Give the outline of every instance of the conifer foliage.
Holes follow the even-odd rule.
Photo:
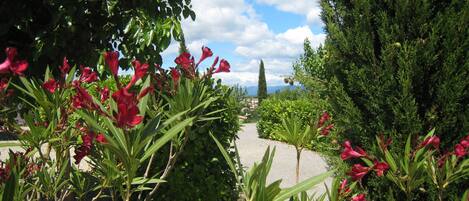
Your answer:
[[[259,105],[262,101],[262,100],[267,98],[267,87],[265,73],[264,63],[262,59],[260,62],[259,71],[258,89],[258,97]]]
[[[408,134],[422,134],[436,127],[436,134],[440,136],[444,147],[451,146],[469,131],[469,31],[468,27],[469,9],[469,1],[416,0],[380,1],[357,0],[353,1],[333,0],[321,0],[323,11],[322,16],[328,36],[326,40],[327,56],[325,66],[329,82],[329,89],[336,122],[344,129],[344,135],[353,141],[363,144],[372,142],[377,134],[392,135],[396,142],[403,144]]]

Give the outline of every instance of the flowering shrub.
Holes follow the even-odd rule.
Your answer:
[[[73,68],[65,57],[60,68],[61,76],[55,79],[48,70],[43,81],[19,77],[21,84],[12,84],[28,97],[22,98],[31,108],[30,112],[24,115],[29,131],[20,136],[21,146],[29,151],[22,157],[10,157],[1,167],[0,172],[3,197],[9,196],[16,200],[62,200],[71,198],[96,200],[106,196],[114,200],[152,199],[164,180],[175,166],[179,156],[183,151],[191,133],[191,126],[197,122],[205,122],[217,118],[218,111],[207,113],[203,111],[218,99],[207,92],[207,82],[214,73],[229,72],[229,63],[222,59],[218,67],[218,57],[209,69],[200,77],[198,69],[199,64],[213,53],[209,48],[203,47],[203,55],[196,64],[188,52],[181,54],[175,61],[177,66],[169,71],[156,66],[156,72],[149,71],[151,65],[135,60],[131,61],[135,72],[128,83],[123,83],[118,75],[119,63],[118,52],[107,52],[102,55],[115,83],[115,90],[105,87],[101,88],[96,86],[99,75],[90,68],[83,66]],[[7,48],[8,59],[1,66],[2,74],[22,75],[27,66],[27,62],[15,60],[16,51]],[[153,170],[158,151],[169,142],[170,156],[162,174]],[[28,177],[23,176],[26,170]],[[21,163],[27,165],[15,165]]]
[[[469,149],[469,135],[462,139],[455,147],[453,151],[449,151],[442,153],[439,149],[440,140],[438,136],[433,135],[433,129],[422,141],[412,148],[411,134],[408,138],[403,153],[391,153],[388,148],[393,140],[382,137],[377,137],[377,145],[381,154],[377,156],[370,155],[364,150],[356,145],[354,148],[348,140],[343,143],[343,149],[340,156],[343,160],[361,159],[362,163],[354,163],[347,175],[354,181],[352,185],[347,186],[348,179],[343,179],[339,187],[338,183],[338,179],[335,180],[331,192],[337,191],[337,193],[332,193],[330,200],[344,200],[350,198],[353,200],[365,200],[367,187],[362,182],[366,176],[375,172],[376,176],[390,181],[396,185],[396,188],[403,192],[406,196],[406,200],[413,200],[416,189],[423,189],[425,183],[435,186],[438,191],[438,200],[447,200],[446,194],[447,188],[453,183],[466,179],[469,175],[469,160],[466,153]],[[360,194],[353,194],[353,191],[360,192],[365,192]]]

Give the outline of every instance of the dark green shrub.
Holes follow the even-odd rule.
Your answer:
[[[225,148],[229,148],[231,140],[233,140],[240,128],[236,100],[231,95],[232,91],[228,87],[218,84],[213,87],[215,94],[221,98],[209,107],[207,113],[215,110],[226,109],[220,114],[221,118],[211,121],[207,124],[201,124],[199,123],[194,126],[193,134],[176,164],[176,168],[171,172],[165,184],[158,191],[158,200],[166,200],[170,201],[174,200],[183,201],[214,201],[225,200],[227,201],[236,200],[238,196],[238,192],[236,188],[236,180],[213,140],[209,137],[209,132],[212,132]],[[158,161],[163,162],[166,160],[159,160]]]

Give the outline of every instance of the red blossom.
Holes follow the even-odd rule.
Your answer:
[[[115,51],[109,51],[104,53],[105,62],[107,63],[111,72],[114,77],[117,77],[118,73],[119,61],[119,52]]]
[[[107,141],[104,134],[100,133],[101,134],[96,135],[96,138],[95,136],[96,141],[100,143],[101,144],[106,144],[107,142]]]
[[[80,81],[84,82],[89,83],[95,82],[97,79],[97,73],[92,71],[92,69],[88,67],[86,67],[82,69],[82,73],[80,77]]]
[[[355,196],[353,198],[352,196],[352,201],[366,201],[365,196],[365,194],[359,194]]]
[[[43,83],[42,87],[51,93],[55,93],[55,92],[58,87],[58,83],[52,78],[50,78],[47,82]]]
[[[131,128],[141,123],[143,119],[143,117],[139,115],[139,110],[136,104],[126,104],[120,103],[122,104],[118,104],[118,112],[114,115],[116,119],[117,123],[118,126],[122,128],[125,127],[129,127]]]
[[[385,139],[384,135],[381,134],[379,137],[379,147],[383,150],[387,150],[387,147],[392,143],[392,139],[391,138]]]
[[[460,143],[463,147],[464,145],[464,148],[469,148],[469,135],[467,136],[460,141]]]
[[[350,188],[346,187],[348,181],[346,180],[348,179],[343,179],[341,182],[340,186],[338,190],[338,193],[341,194],[346,194],[350,192],[351,191]]]
[[[171,76],[173,80],[174,83],[178,83],[179,79],[180,79],[180,75],[179,71],[175,68],[171,68]]]
[[[0,167],[0,184],[1,184],[5,182],[9,179],[11,171],[9,170],[11,170],[9,165],[8,164],[4,165],[3,162]]]
[[[357,146],[357,148],[356,146],[357,151],[353,150],[352,146],[351,145],[350,140],[349,142],[348,140],[344,142],[344,149],[342,153],[341,154],[341,159],[343,160],[347,160],[351,158],[355,158],[366,157],[367,155],[367,154],[364,150]]]
[[[121,104],[125,104],[127,105],[134,104],[135,101],[134,94],[129,92],[126,88],[122,88],[112,94],[112,97],[116,103]]]
[[[101,103],[103,103],[109,98],[110,94],[110,92],[108,88],[106,87],[105,87],[102,89],[97,90],[100,92],[100,97]]]
[[[221,59],[219,67],[216,69],[214,73],[226,72],[230,72],[230,64],[228,63],[229,62],[223,59]]]
[[[326,127],[322,129],[320,134],[324,136],[330,135],[329,134],[331,130],[334,126],[334,124],[331,124]]]
[[[133,60],[135,61],[132,61],[132,66],[133,66],[135,71],[134,75],[133,75],[131,80],[127,86],[126,88],[129,89],[140,79],[146,74],[149,67],[149,66],[147,63],[141,64],[141,62],[137,60]]]
[[[439,158],[437,162],[439,168],[443,167],[443,166],[445,163],[447,159],[451,154],[450,152],[447,152]]]
[[[59,66],[59,68],[63,77],[65,77],[66,74],[70,71],[70,67],[68,63],[68,60],[65,56],[63,59],[63,65],[61,66]]]
[[[319,128],[323,126],[325,122],[326,122],[330,119],[330,115],[326,112],[324,112],[321,116],[318,122],[317,128]]]
[[[375,161],[374,164],[373,168],[377,173],[378,177],[383,176],[384,172],[388,170],[389,169],[389,165],[385,162],[381,162]]]
[[[0,92],[4,91],[8,86],[9,82],[9,79],[5,78],[2,78],[0,81]]]
[[[370,168],[368,167],[363,166],[360,164],[354,164],[351,170],[347,175],[351,176],[353,180],[357,181],[357,180],[361,181],[362,178],[369,172]]]
[[[72,97],[72,106],[78,109],[84,108],[87,109],[97,109],[98,107],[93,101],[92,97],[88,92],[86,89],[82,88],[79,84],[75,83],[74,82],[76,93],[76,95]]]
[[[194,60],[189,53],[185,52],[184,52],[178,56],[175,60],[175,63],[179,65],[184,69],[190,71],[190,69],[193,65],[194,64]]]
[[[6,97],[10,97],[13,96],[14,92],[14,90],[12,89],[8,89],[7,92]]]
[[[147,87],[141,91],[137,98],[139,100],[144,97],[149,93],[153,92],[154,88],[153,86],[148,86],[150,87]]]
[[[19,75],[23,75],[23,72],[27,69],[29,64],[26,60],[20,60],[18,61],[16,60],[17,50],[16,48],[8,47],[5,50],[7,56],[4,62],[0,64],[0,74],[6,74],[10,72],[10,71],[14,74]]]
[[[429,137],[428,137],[419,145],[417,149],[418,149],[428,146],[426,145],[431,145],[436,149],[438,149],[440,142],[440,138],[437,136],[431,136]]]
[[[460,144],[457,144],[455,147],[455,148],[454,152],[457,157],[461,157],[460,158],[465,156],[466,155],[466,151],[464,146]]]
[[[90,132],[85,133],[87,134],[81,136],[83,144],[82,142],[81,146],[75,149],[75,155],[73,156],[75,160],[75,164],[79,164],[84,157],[90,154],[92,146],[93,139],[94,137],[94,133]]]
[[[202,54],[196,66],[197,66],[203,61],[207,58],[213,56],[213,53],[210,48],[203,46],[202,47]]]

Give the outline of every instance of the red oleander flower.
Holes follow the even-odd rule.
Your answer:
[[[454,152],[457,157],[461,157],[460,158],[465,156],[466,155],[466,151],[464,146],[460,144],[457,144],[455,147],[455,148]]]
[[[0,184],[4,183],[9,179],[11,171],[10,170],[10,166],[8,164],[4,165],[3,162],[0,167]]]
[[[9,82],[9,79],[5,78],[2,78],[0,81],[0,92],[4,91],[8,86]]]
[[[350,192],[351,191],[350,188],[346,187],[347,183],[347,179],[343,179],[341,182],[340,186],[338,190],[338,193],[341,194],[346,194]]]
[[[463,148],[469,148],[469,135],[467,136],[461,140],[460,144],[463,146],[465,147]]]
[[[111,72],[114,77],[117,77],[118,73],[119,63],[119,52],[115,51],[109,51],[104,53],[105,62],[107,63]]]
[[[0,74],[6,74],[10,72],[10,67],[14,61],[15,58],[17,54],[17,50],[16,48],[8,47],[5,50],[5,52],[7,56],[5,60],[1,65],[0,63]]]
[[[112,97],[114,101],[118,104],[125,104],[127,105],[134,104],[135,100],[134,98],[134,94],[129,92],[128,91],[126,88],[122,88],[112,94]]]
[[[367,154],[364,150],[357,146],[357,148],[356,146],[357,151],[353,150],[352,146],[351,145],[350,140],[349,142],[348,140],[344,142],[344,149],[342,153],[341,154],[341,158],[342,160],[346,160],[351,158],[355,158],[366,157],[367,155]]]
[[[184,69],[186,70],[190,70],[190,69],[193,65],[194,64],[194,60],[189,53],[185,52],[184,52],[178,56],[175,60],[175,63],[179,65]]]
[[[365,194],[359,194],[359,195],[352,197],[352,201],[366,201],[365,196]]]
[[[96,135],[95,140],[101,144],[106,144],[107,142],[106,138],[105,138],[104,134],[100,133],[101,134]]]
[[[229,62],[223,59],[221,59],[219,67],[216,69],[214,73],[225,72],[230,72],[230,64],[228,63]]]
[[[99,93],[100,93],[100,97],[101,103],[103,103],[109,98],[110,94],[110,92],[108,88],[106,87],[102,88],[104,89],[98,89]]]
[[[440,142],[440,138],[437,136],[429,136],[431,137],[427,137],[418,147],[418,149],[425,147],[428,145],[432,145],[435,149],[438,149]]]
[[[52,78],[50,78],[47,82],[43,83],[42,87],[51,93],[55,93],[55,92],[58,87],[58,83]]]
[[[326,122],[330,119],[330,115],[326,112],[324,112],[321,116],[318,122],[317,128],[319,128],[323,126],[325,122]]]
[[[142,64],[139,62],[141,61],[135,60],[133,61],[132,62],[132,67],[133,65],[135,71],[134,75],[133,75],[131,80],[127,86],[126,88],[129,89],[140,79],[146,74],[149,67],[150,66],[146,63]]]
[[[81,136],[83,142],[80,147],[76,148],[74,152],[75,152],[75,155],[73,156],[75,160],[75,164],[79,164],[84,157],[90,154],[92,146],[93,139],[94,137],[94,133],[90,132],[85,133],[87,134]]]
[[[92,71],[92,69],[88,67],[86,67],[82,69],[82,73],[80,77],[80,81],[84,82],[89,83],[95,82],[97,79],[97,73]]]
[[[351,170],[347,175],[351,176],[353,180],[358,181],[356,180],[361,181],[362,178],[369,172],[370,168],[368,167],[363,166],[360,164],[354,164]]]
[[[447,159],[450,155],[451,153],[449,152],[447,152],[439,158],[437,162],[439,168],[443,167]]]
[[[121,103],[119,104],[118,105],[118,110],[117,114],[114,115],[116,119],[117,123],[118,126],[122,128],[127,127],[131,128],[141,123],[143,119],[143,116],[137,115],[139,114],[139,110],[136,104],[127,104]]]
[[[171,68],[171,75],[172,79],[175,84],[178,83],[179,79],[180,79],[180,75],[179,71],[175,68]]]
[[[320,134],[324,136],[330,135],[329,134],[331,130],[334,126],[334,124],[331,124],[326,127],[322,129]]]
[[[203,61],[207,58],[213,56],[213,53],[210,48],[203,46],[202,47],[202,54],[196,66],[197,66]]]
[[[150,87],[147,87],[141,91],[137,98],[139,100],[144,97],[149,93],[153,92],[154,88],[153,86],[148,86]]]
[[[8,47],[5,50],[7,56],[4,62],[0,64],[0,74],[6,74],[10,72],[10,71],[14,74],[19,75],[23,75],[23,72],[27,69],[29,64],[26,60],[20,60],[18,61],[16,60],[17,50],[16,48]]]
[[[373,168],[377,173],[378,177],[383,176],[384,172],[388,170],[389,169],[389,165],[385,162],[381,162],[375,161],[374,164]]]
[[[59,66],[59,68],[63,77],[65,77],[66,74],[70,71],[70,67],[68,63],[68,60],[65,56],[63,59],[63,65],[61,66]]]
[[[83,88],[78,84],[73,84],[75,85],[76,95],[72,97],[72,106],[78,109],[84,108],[89,109],[97,109],[98,107],[93,101],[92,96]]]
[[[380,141],[379,139],[379,147],[383,150],[387,150],[387,147],[392,143],[392,139],[391,138],[385,139],[384,135],[381,134],[379,137]]]

